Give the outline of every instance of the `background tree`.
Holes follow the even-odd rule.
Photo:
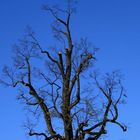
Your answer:
[[[82,38],[79,42],[75,41],[72,35],[70,23],[74,10],[72,1],[68,1],[68,6],[65,11],[57,6],[52,6],[44,5],[42,9],[51,14],[54,19],[54,23],[52,25],[52,29],[54,36],[58,41],[58,45],[55,47],[42,47],[35,34],[28,26],[26,36],[22,39],[14,47],[13,64],[12,69],[5,65],[3,72],[5,80],[1,79],[2,84],[18,88],[19,94],[18,98],[21,102],[26,104],[28,111],[32,113],[36,119],[43,118],[45,124],[44,129],[37,133],[37,129],[34,124],[34,119],[28,121],[24,124],[30,136],[35,136],[43,138],[46,140],[54,139],[55,140],[59,139],[74,140],[90,139],[97,140],[107,133],[107,124],[109,123],[118,125],[123,131],[126,131],[126,126],[118,121],[119,112],[118,111],[118,106],[120,103],[124,103],[123,97],[125,96],[121,80],[121,76],[116,70],[110,74],[106,74],[100,81],[98,74],[94,71],[95,55],[97,50],[86,38]],[[43,64],[45,61],[45,68]]]

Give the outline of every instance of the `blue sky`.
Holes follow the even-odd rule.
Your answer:
[[[120,108],[120,120],[124,121],[129,127],[128,132],[124,133],[116,127],[110,126],[110,132],[105,140],[107,139],[118,140],[138,140],[139,136],[139,123],[140,113],[139,109],[140,105],[140,96],[139,92],[140,82],[140,16],[140,0],[83,0],[77,4],[77,13],[72,19],[72,26],[73,36],[77,39],[81,37],[88,37],[91,42],[97,47],[101,49],[100,50],[97,55],[98,62],[96,66],[100,68],[104,72],[120,69],[125,76],[125,82],[124,82],[128,97],[128,103]],[[26,25],[30,25],[35,31],[43,43],[48,44],[53,42],[51,33],[50,28],[51,19],[46,13],[41,10],[41,5],[45,3],[51,2],[51,0],[9,0],[0,0],[0,69],[2,69],[3,65],[6,64],[10,65],[11,61],[11,46],[18,41],[17,40],[23,36]],[[16,92],[11,88],[8,89],[0,86],[0,139],[9,140],[9,139],[16,140],[23,140],[27,139],[21,126],[24,119],[24,114],[23,107],[16,100]],[[65,0],[61,0],[58,2],[62,5]],[[53,0],[54,3],[59,1]]]

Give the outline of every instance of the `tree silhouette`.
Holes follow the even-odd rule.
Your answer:
[[[25,37],[18,42],[14,47],[13,65],[11,69],[7,66],[4,67],[3,72],[5,79],[1,79],[1,83],[8,86],[11,86],[18,89],[19,93],[18,99],[27,106],[28,110],[36,117],[43,118],[45,124],[43,132],[37,132],[36,127],[32,124],[33,118],[23,125],[28,129],[29,136],[35,136],[42,137],[42,139],[49,140],[53,139],[56,140],[81,140],[88,139],[97,140],[107,133],[107,124],[116,124],[124,131],[126,131],[127,127],[118,121],[119,114],[118,109],[118,105],[124,102],[124,89],[122,85],[120,74],[116,71],[115,71],[110,74],[108,72],[100,81],[100,76],[94,71],[94,63],[97,61],[95,56],[98,49],[92,46],[92,44],[86,38],[82,38],[79,42],[74,41],[70,25],[71,23],[71,16],[73,15],[74,11],[71,1],[68,1],[68,8],[65,10],[55,6],[44,5],[43,10],[47,11],[53,17],[54,21],[52,28],[54,36],[59,42],[57,48],[49,47],[43,47],[40,43],[32,29],[28,27],[27,33]]]

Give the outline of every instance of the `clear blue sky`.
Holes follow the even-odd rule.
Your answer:
[[[128,132],[124,133],[116,127],[111,126],[110,132],[105,140],[109,139],[114,140],[139,140],[139,129],[140,121],[139,123],[140,113],[140,89],[139,91],[140,83],[140,0],[81,0],[77,6],[77,14],[73,18],[72,25],[73,35],[77,39],[83,36],[88,37],[95,46],[101,48],[97,56],[98,60],[97,67],[100,67],[103,72],[111,71],[115,69],[120,69],[125,76],[125,87],[127,90],[128,102],[125,106],[121,107],[120,119],[128,124],[129,127]],[[24,33],[25,26],[28,25],[32,26],[35,31],[36,31],[42,42],[47,43],[52,43],[51,37],[52,37],[49,25],[51,21],[49,16],[42,11],[41,10],[41,5],[47,2],[49,2],[52,0],[0,0],[0,69],[2,69],[3,65],[11,63],[11,47]],[[27,139],[21,126],[24,119],[24,112],[22,106],[16,100],[16,92],[11,88],[7,89],[0,86],[0,140],[23,140]],[[59,0],[61,5],[66,0]],[[57,0],[53,0],[54,2]]]

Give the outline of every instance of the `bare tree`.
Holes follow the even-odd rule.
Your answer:
[[[35,116],[39,115],[44,118],[45,127],[43,132],[36,132],[34,127],[31,123],[31,119],[27,124],[23,125],[28,129],[29,136],[37,136],[49,140],[53,139],[56,140],[81,140],[88,139],[97,140],[107,133],[107,124],[116,124],[124,131],[126,131],[127,127],[118,121],[119,114],[118,107],[119,104],[124,102],[124,89],[122,85],[121,78],[117,71],[110,74],[106,74],[102,80],[99,80],[98,75],[94,71],[95,56],[97,49],[93,47],[91,43],[86,39],[82,39],[78,42],[74,42],[71,31],[70,25],[71,17],[74,11],[72,7],[73,7],[70,0],[68,3],[68,8],[64,10],[56,6],[51,7],[44,4],[43,9],[51,14],[54,19],[54,23],[52,24],[52,28],[54,35],[59,42],[57,47],[58,48],[51,52],[52,48],[47,47],[45,48],[40,44],[34,32],[29,27],[25,39],[20,40],[18,44],[14,46],[14,54],[13,58],[14,62],[12,68],[5,66],[3,70],[4,77],[5,80],[1,79],[1,83],[18,89],[20,93],[18,97],[22,102],[26,104],[28,111],[31,111]],[[45,68],[43,64],[45,61]],[[90,73],[90,76],[86,76]]]

